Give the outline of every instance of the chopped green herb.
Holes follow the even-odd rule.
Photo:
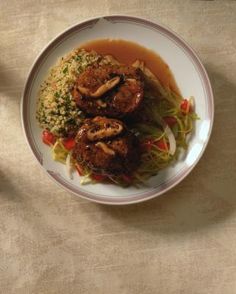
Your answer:
[[[82,57],[78,55],[75,57],[76,62],[77,60],[79,63],[82,59]]]
[[[66,74],[68,71],[68,66],[66,66],[63,70],[63,74]]]

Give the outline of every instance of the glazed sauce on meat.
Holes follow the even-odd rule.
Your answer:
[[[180,92],[176,83],[173,75],[169,67],[160,56],[153,51],[135,43],[129,41],[117,39],[100,39],[83,44],[80,46],[88,51],[95,50],[98,54],[107,55],[111,55],[117,59],[121,63],[130,65],[138,59],[145,62],[145,64],[156,76],[161,82],[164,86],[168,87],[177,93],[181,93]]]

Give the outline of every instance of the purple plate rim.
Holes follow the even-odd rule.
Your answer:
[[[214,101],[212,87],[206,70],[198,56],[191,46],[186,43],[180,36],[162,24],[150,21],[143,18],[126,15],[108,15],[104,16],[100,16],[88,19],[74,25],[65,30],[57,36],[43,48],[39,55],[36,58],[28,74],[21,100],[21,121],[24,134],[28,145],[31,151],[43,170],[60,186],[72,193],[83,198],[97,203],[118,205],[138,203],[148,200],[161,195],[173,188],[183,180],[193,169],[197,165],[205,150],[211,136],[214,118]],[[38,67],[41,64],[45,57],[55,45],[64,40],[66,36],[70,35],[74,32],[84,29],[88,27],[93,27],[95,23],[102,18],[112,22],[123,21],[147,26],[148,28],[153,29],[163,34],[174,42],[187,53],[192,60],[195,67],[198,71],[203,83],[207,98],[208,112],[210,123],[210,127],[208,136],[197,158],[191,166],[185,168],[181,174],[179,173],[168,181],[174,182],[168,184],[165,182],[158,186],[159,191],[154,191],[158,188],[156,187],[150,191],[132,195],[121,197],[97,196],[88,192],[81,191],[79,187],[74,188],[74,185],[70,184],[61,177],[56,174],[45,169],[42,164],[42,160],[33,143],[29,131],[29,127],[27,124],[28,107],[29,97],[28,92],[33,83],[32,82],[33,78]]]

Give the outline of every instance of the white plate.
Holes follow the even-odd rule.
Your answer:
[[[200,159],[207,145],[212,128],[214,113],[213,95],[209,79],[203,66],[196,54],[180,37],[162,25],[138,18],[118,15],[120,16],[109,16],[87,20],[72,27],[62,33],[57,37],[43,50],[34,63],[27,79],[22,99],[22,121],[23,127],[28,144],[34,155],[40,164],[52,178],[64,188],[80,196],[96,202],[111,204],[125,204],[139,202],[152,198],[161,194],[173,187],[186,177]],[[72,180],[69,179],[65,169],[65,166],[52,160],[49,148],[42,143],[41,136],[42,131],[39,127],[35,117],[36,109],[36,99],[39,86],[45,78],[50,67],[54,65],[58,58],[61,57],[73,49],[88,41],[103,38],[114,38],[123,39],[135,42],[157,52],[169,66],[173,73],[181,92],[184,97],[194,96],[196,103],[196,111],[201,119],[196,122],[196,129],[191,139],[187,154],[170,166],[148,181],[148,187],[143,187],[138,189],[134,187],[126,188],[119,187],[111,184],[101,184],[81,186],[79,177],[75,174]]]

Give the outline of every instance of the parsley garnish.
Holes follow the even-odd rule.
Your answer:
[[[68,71],[68,66],[66,66],[63,70],[63,74],[66,74]]]
[[[75,60],[80,62],[82,59],[82,57],[78,55],[75,57]]]

